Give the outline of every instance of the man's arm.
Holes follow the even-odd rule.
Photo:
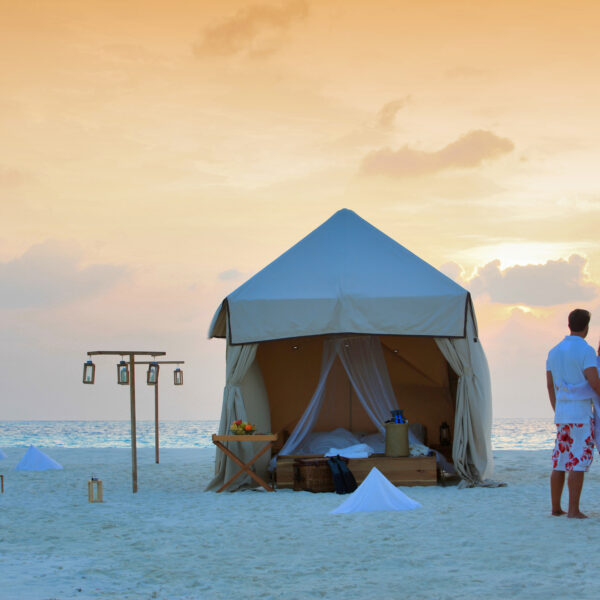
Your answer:
[[[595,367],[590,367],[586,369],[585,368],[584,373],[586,379],[590,385],[599,396],[600,394],[600,378],[598,374],[598,369]]]
[[[547,388],[550,401],[553,411],[555,411],[555,407],[556,401],[555,391],[553,379],[551,371],[546,371]]]

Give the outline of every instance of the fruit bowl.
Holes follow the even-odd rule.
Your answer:
[[[234,421],[230,427],[230,433],[236,435],[254,435],[256,428],[253,424],[239,420]]]

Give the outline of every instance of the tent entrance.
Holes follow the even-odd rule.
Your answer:
[[[398,336],[375,336],[379,341],[397,406],[403,409],[410,422],[424,424],[427,434],[427,444],[439,445],[439,427],[444,420],[453,427],[456,402],[455,377],[433,338]],[[258,346],[257,359],[263,377],[268,398],[272,431],[283,433],[284,441],[290,435],[304,414],[319,384],[322,370],[323,349],[326,338],[314,337],[263,342]],[[324,400],[313,426],[313,431],[331,431],[339,426],[356,433],[372,433],[379,430],[363,407],[340,360],[336,356],[326,380]],[[383,418],[389,418],[389,410]]]

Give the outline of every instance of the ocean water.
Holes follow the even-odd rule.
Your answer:
[[[130,421],[0,421],[0,447],[26,447],[31,444],[41,447],[62,447],[67,448],[90,447],[130,447]],[[520,450],[532,450],[549,449],[553,447],[555,432],[555,427],[551,418],[538,419],[496,419],[493,424],[492,433],[492,447],[497,450],[515,449]],[[189,421],[165,421],[159,423],[160,447],[165,448],[205,448],[212,447],[211,435],[218,431],[219,420]],[[154,421],[137,421],[136,436],[138,447],[154,447]]]

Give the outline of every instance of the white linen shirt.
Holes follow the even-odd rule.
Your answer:
[[[572,385],[581,384],[587,382],[583,371],[590,367],[596,367],[596,352],[582,337],[569,335],[564,338],[560,343],[550,350],[546,363],[546,370],[552,373],[556,396],[555,417],[555,423],[588,423],[592,417],[592,398],[583,400],[573,400],[567,398],[568,394],[561,393],[560,384],[568,384]]]

